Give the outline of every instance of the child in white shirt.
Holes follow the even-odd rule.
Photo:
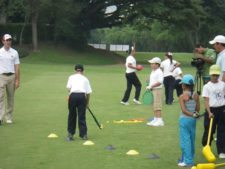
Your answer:
[[[164,121],[163,121],[161,113],[162,109],[162,97],[163,77],[163,73],[161,69],[160,70],[161,59],[157,57],[154,58],[148,61],[151,65],[151,67],[152,71],[150,75],[150,82],[148,86],[147,85],[147,90],[151,90],[152,91],[154,100],[153,103],[154,119],[151,121],[147,123],[147,125],[152,126],[164,126]]]

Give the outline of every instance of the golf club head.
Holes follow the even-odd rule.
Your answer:
[[[216,167],[217,166],[213,163],[204,163],[200,164],[197,164],[196,168],[199,169],[215,169]]]
[[[203,148],[202,152],[204,156],[207,160],[208,162],[212,163],[216,161],[216,158],[214,154],[213,154],[211,149],[209,145],[207,145],[204,147]]]
[[[159,159],[160,157],[158,155],[153,153],[154,154],[149,154],[148,157],[150,159]]]
[[[115,150],[115,147],[113,145],[109,145],[104,148],[107,150]]]

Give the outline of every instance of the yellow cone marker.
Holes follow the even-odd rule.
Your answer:
[[[135,150],[130,150],[125,154],[130,155],[140,155],[138,154],[140,153]]]
[[[86,146],[94,145],[94,142],[93,142],[89,140],[88,140],[84,142],[83,145],[88,145]]]
[[[58,138],[58,135],[57,135],[53,133],[52,133],[48,135],[48,138]]]

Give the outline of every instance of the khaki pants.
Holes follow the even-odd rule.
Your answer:
[[[6,120],[12,120],[12,116],[14,104],[14,100],[15,86],[15,75],[8,76],[2,75],[0,75],[0,120],[4,120],[3,119],[5,115]],[[5,98],[5,94],[7,95],[6,104],[4,104]]]
[[[153,106],[153,110],[156,111],[162,110],[162,88],[156,88],[152,90],[153,95],[154,99]]]

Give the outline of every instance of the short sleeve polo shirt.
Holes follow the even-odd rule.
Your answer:
[[[150,87],[154,85],[154,84],[159,82],[160,84],[161,82],[161,85],[154,88],[162,88],[163,78],[163,73],[161,69],[159,68],[155,70],[152,70],[152,71],[150,75],[150,84],[149,85]]]
[[[217,82],[219,83],[212,83],[211,81],[206,84],[205,84],[203,88],[202,97],[208,97],[209,99],[209,106],[212,107],[219,107],[225,105],[225,100],[224,96],[225,92],[225,83],[222,81]]]
[[[18,52],[14,49],[13,48],[9,48],[9,50],[5,50],[5,49],[3,46],[0,50],[0,74],[7,73],[15,73],[15,66],[16,64],[20,64],[19,56]]]
[[[73,74],[75,75],[71,75],[68,80],[66,87],[70,90],[70,93],[83,93],[88,94],[92,93],[92,91],[89,80],[84,76],[81,74]]]

